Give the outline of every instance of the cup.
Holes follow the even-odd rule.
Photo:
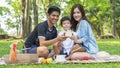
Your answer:
[[[65,56],[67,55],[55,55],[54,57],[54,61],[57,62],[65,62],[66,61]]]
[[[71,30],[67,30],[65,33],[66,38],[67,37],[71,37],[72,35],[72,31]]]

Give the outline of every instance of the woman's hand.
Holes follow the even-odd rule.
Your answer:
[[[77,38],[78,37],[72,34],[73,35],[69,38],[73,40],[74,40],[75,43],[80,44],[82,43],[82,40]]]
[[[70,38],[70,39],[74,40],[75,44],[77,40],[78,40],[76,36],[73,34],[72,35]]]
[[[77,38],[73,33],[71,37],[69,37],[73,40],[76,40]]]

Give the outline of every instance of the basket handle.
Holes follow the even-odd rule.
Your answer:
[[[27,49],[23,41],[21,41],[23,45],[23,48],[25,52],[24,51],[25,55],[27,53]]]
[[[24,49],[26,55],[27,51],[25,44],[23,45]]]

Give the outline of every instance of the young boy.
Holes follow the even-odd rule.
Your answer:
[[[70,55],[71,48],[73,47],[74,43],[74,42],[71,38],[72,35],[76,36],[76,33],[71,30],[72,25],[71,21],[69,17],[66,16],[62,18],[60,24],[62,26],[64,30],[60,32],[59,32],[58,36],[66,35],[65,36],[67,37],[66,40],[62,41],[61,44],[60,54],[68,56]],[[60,45],[59,44],[59,46],[60,46]]]

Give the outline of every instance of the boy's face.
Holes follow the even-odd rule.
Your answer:
[[[55,11],[50,14],[47,14],[48,19],[51,25],[52,23],[53,25],[56,24],[59,19],[59,14],[60,16],[59,12]]]
[[[64,30],[70,30],[72,25],[71,24],[69,20],[66,20],[62,22],[62,26]]]

